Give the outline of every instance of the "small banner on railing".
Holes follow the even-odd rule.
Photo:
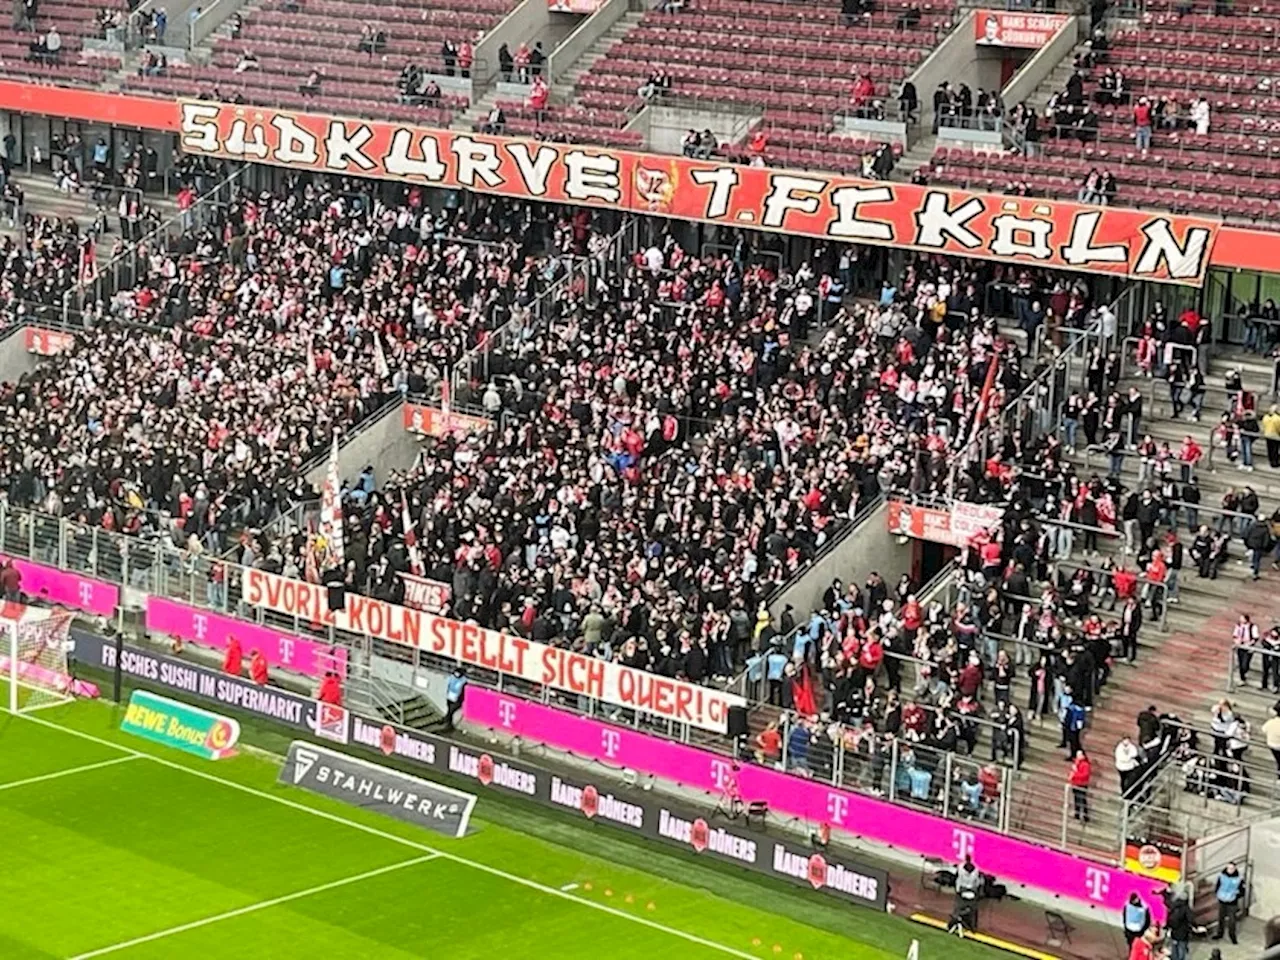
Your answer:
[[[979,10],[975,12],[975,42],[980,45],[1038,49],[1047,44],[1070,19],[1068,15]]]
[[[975,537],[1002,523],[1004,513],[1003,507],[959,502],[952,503],[949,508],[920,506],[897,500],[888,500],[886,504],[887,527],[890,532],[903,536],[960,547],[970,546]]]
[[[1170,883],[1180,882],[1182,876],[1182,862],[1184,849],[1181,845],[1162,840],[1130,837],[1126,839],[1124,866],[1126,870]]]
[[[42,356],[55,356],[70,348],[74,343],[74,335],[67,332],[51,330],[39,327],[27,327],[24,331],[26,351]]]
[[[452,433],[468,435],[486,430],[493,426],[493,421],[486,418],[451,412],[445,412],[441,408],[408,402],[403,405],[404,429],[413,432],[435,437],[444,437]]]
[[[443,582],[401,571],[399,575],[405,586],[404,602],[407,607],[435,614],[447,614],[451,593],[451,586]]]

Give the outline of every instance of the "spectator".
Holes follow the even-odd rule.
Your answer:
[[[453,731],[457,714],[464,704],[468,679],[463,667],[457,666],[448,678],[446,690],[446,712],[442,721],[442,726],[445,731]]]
[[[1141,775],[1140,762],[1140,750],[1127,735],[1122,737],[1115,747],[1115,764],[1120,780],[1122,797],[1129,798],[1134,785]]]
[[[243,672],[243,655],[241,643],[238,638],[233,635],[228,637],[228,643],[222,666],[223,672],[233,676],[240,677]]]
[[[1272,753],[1276,764],[1277,776],[1280,777],[1280,701],[1272,707],[1272,714],[1262,726],[1262,731],[1265,737],[1268,748]]]
[[[1204,96],[1200,95],[1193,102],[1190,109],[1190,122],[1194,127],[1197,135],[1202,137],[1208,135],[1210,130],[1210,105]]]
[[[256,649],[251,651],[250,668],[250,676],[252,681],[259,686],[263,686],[267,685],[269,681],[267,660],[260,650]]]
[[[1148,155],[1151,144],[1152,122],[1152,115],[1151,106],[1147,97],[1141,97],[1134,109],[1135,144],[1144,158]]]
[[[504,83],[511,83],[514,67],[514,60],[510,51],[508,43],[504,42],[500,46],[498,52],[498,58],[500,81]]]
[[[343,701],[341,682],[337,674],[332,671],[327,671],[322,679],[317,692],[316,699],[321,702],[341,707]]]
[[[1068,778],[1072,794],[1074,819],[1087,824],[1089,820],[1089,813],[1088,794],[1091,778],[1091,763],[1086,753],[1081,750],[1076,753]]]

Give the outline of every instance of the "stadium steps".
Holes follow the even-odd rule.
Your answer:
[[[425,697],[415,696],[399,702],[394,705],[377,706],[377,713],[385,720],[402,726],[420,729],[426,729],[441,719],[441,715]]]
[[[922,128],[917,129],[918,138],[914,144],[898,158],[889,177],[895,181],[908,182],[917,169],[931,165],[936,143],[937,137],[931,134],[924,134],[919,132]]]
[[[645,18],[645,12],[630,11],[624,14],[616,23],[576,60],[562,78],[552,78],[553,88],[559,86],[576,88],[582,77],[590,71],[597,61],[605,57],[616,43],[620,41]]]

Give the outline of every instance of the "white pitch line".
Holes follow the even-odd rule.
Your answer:
[[[70,960],[88,960],[206,926],[363,881],[378,876],[437,859],[437,855],[431,854],[393,864],[238,908],[77,955]]]
[[[154,754],[138,751],[106,739],[29,714],[18,714],[27,721],[117,749],[137,757],[144,757],[164,766],[337,823],[479,870],[512,882],[678,938],[741,960],[759,960],[758,956],[594,901],[498,869],[320,809],[185,765]]]
[[[81,773],[116,765],[138,759],[142,755],[140,754],[112,758],[112,759],[56,771],[19,780],[0,783],[0,792],[28,785],[45,782]]]

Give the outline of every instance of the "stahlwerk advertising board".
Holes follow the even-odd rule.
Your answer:
[[[531,800],[545,806],[571,812],[592,824],[663,843],[708,858],[777,878],[850,903],[884,910],[888,900],[888,877],[885,871],[745,828],[738,820],[716,825],[697,812],[652,796],[602,786],[589,777],[555,774],[534,765],[473,748],[420,731],[373,720],[275,688],[263,688],[184,661],[126,646],[121,660],[124,673],[145,682],[219,703],[376,757],[395,758],[418,772],[451,774],[476,784],[481,796],[488,792]],[[114,669],[114,646],[97,636],[74,630],[77,660],[104,669]],[[303,743],[305,749],[324,749]]]
[[[278,783],[304,789],[358,807],[391,816],[455,839],[465,835],[476,800],[476,796],[389,768],[306,742],[292,741],[278,778]]]

